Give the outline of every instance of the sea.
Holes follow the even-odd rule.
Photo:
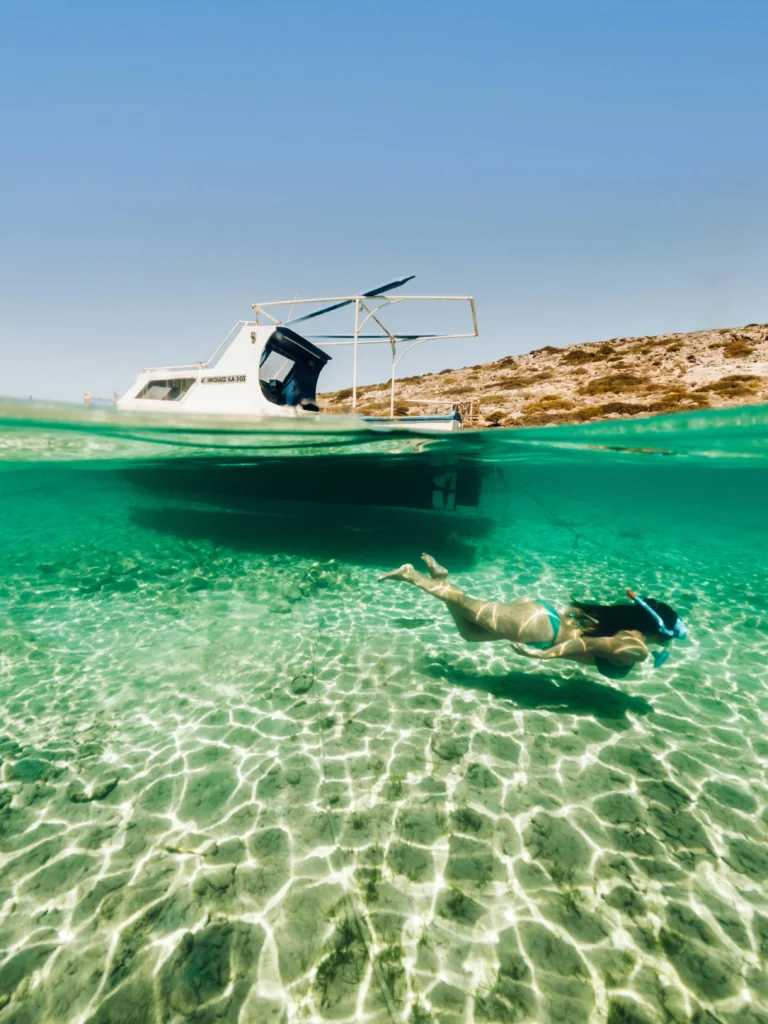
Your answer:
[[[766,1024],[768,1013],[768,406],[567,427],[424,434],[330,418],[287,424],[169,419],[5,400],[0,410],[0,1024],[428,1024],[543,1022],[555,1024]],[[642,663],[621,681],[568,661],[526,659],[505,643],[467,644],[440,601],[407,583],[378,578],[427,552],[465,593],[487,601],[534,596],[561,608],[573,600],[622,603],[627,588],[671,604],[689,627],[663,667]]]

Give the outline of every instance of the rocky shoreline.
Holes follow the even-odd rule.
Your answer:
[[[683,334],[619,338],[558,348],[549,345],[523,355],[506,357],[494,362],[399,379],[396,388],[396,415],[419,414],[425,411],[419,400],[445,401],[447,407],[452,403],[473,403],[472,426],[516,427],[589,422],[595,420],[673,413],[768,402],[768,324],[750,324],[741,328],[729,328]],[[366,415],[389,414],[389,381],[358,388],[358,409]],[[319,396],[324,412],[344,413],[351,406],[351,388]]]

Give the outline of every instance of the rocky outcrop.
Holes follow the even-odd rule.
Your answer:
[[[507,357],[493,362],[398,380],[396,392],[397,415],[424,413],[421,399],[474,405],[473,425],[505,427],[587,422],[591,420],[682,412],[768,401],[768,324],[751,324],[747,327],[645,337],[619,338],[561,348],[547,346],[524,355]],[[358,388],[358,409],[367,415],[386,415],[389,411],[389,382]],[[351,389],[320,396],[325,412],[343,412],[351,406]]]

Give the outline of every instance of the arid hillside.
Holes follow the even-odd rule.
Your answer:
[[[395,410],[397,415],[426,413],[430,407],[418,404],[418,400],[438,401],[445,404],[473,402],[473,425],[509,427],[581,422],[606,418],[690,411],[699,408],[768,402],[768,324],[751,324],[744,327],[650,337],[619,338],[561,348],[547,346],[524,355],[506,357],[495,362],[400,379],[396,383]],[[389,382],[358,388],[358,409],[367,415],[389,415]],[[351,405],[351,388],[320,396],[323,409],[330,412],[345,412]]]

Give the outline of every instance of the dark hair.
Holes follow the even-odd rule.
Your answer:
[[[604,605],[573,601],[573,605],[596,622],[587,624],[584,628],[585,635],[598,637],[603,636],[611,636],[622,630],[636,630],[646,634],[659,633],[658,624],[645,608],[635,603],[630,604]],[[678,618],[677,614],[668,604],[649,598],[645,598],[648,605],[656,611],[668,629],[672,630]]]

